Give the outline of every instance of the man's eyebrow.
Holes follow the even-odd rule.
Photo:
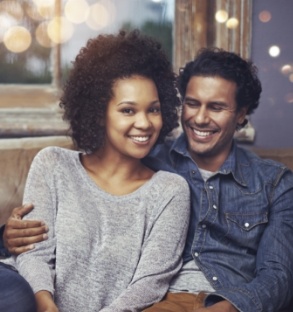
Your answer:
[[[197,99],[193,98],[187,96],[187,97],[184,98],[184,101],[195,102],[199,102]]]
[[[207,103],[211,105],[216,105],[224,107],[228,107],[228,104],[226,102],[220,101],[211,101]]]

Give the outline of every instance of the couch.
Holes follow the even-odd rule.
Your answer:
[[[38,151],[44,147],[53,145],[73,149],[75,148],[70,138],[65,136],[48,136],[46,137],[20,138],[8,139],[0,139],[0,225],[4,224],[9,216],[13,208],[21,205],[25,182],[30,165],[32,160]],[[293,171],[293,149],[263,149],[250,147],[250,149],[257,153],[260,157],[273,159],[283,163]],[[293,312],[293,303],[292,306],[287,309],[280,311],[283,312]]]
[[[38,151],[46,146],[55,145],[67,148],[74,148],[71,139],[66,136],[46,136],[44,137],[35,137],[0,139],[0,220],[0,226],[4,224],[10,214],[12,208],[21,205],[23,192],[27,174],[32,160]],[[293,170],[293,149],[270,149],[250,148],[263,158],[271,158],[283,163]]]
[[[67,148],[74,148],[71,139],[65,136],[49,136],[47,137],[19,138],[7,139],[0,139],[0,226],[3,225],[9,216],[13,208],[21,205],[24,188],[28,171],[32,160],[38,151],[46,146],[55,145]]]

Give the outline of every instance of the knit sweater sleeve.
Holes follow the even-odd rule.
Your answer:
[[[48,236],[49,236],[48,240],[39,243],[35,245],[35,249],[24,253],[20,255],[16,258],[19,272],[29,283],[35,293],[41,290],[47,290],[53,294],[54,290],[54,285],[55,267],[54,269],[56,243],[54,231],[54,227],[56,215],[56,202],[52,185],[53,185],[53,176],[52,172],[54,169],[53,155],[52,148],[47,148],[38,153],[33,161],[28,175],[24,195],[24,203],[34,203],[34,210],[28,214],[24,219],[36,219],[45,221],[49,228]]]
[[[163,191],[161,195],[164,199],[164,206],[156,216],[151,229],[143,245],[139,262],[131,283],[128,286],[110,305],[99,311],[102,312],[140,311],[156,302],[160,301],[167,292],[171,279],[180,269],[182,264],[182,260],[181,256],[183,251],[189,222],[190,204],[190,199],[189,188],[186,182],[182,177],[169,173],[164,183]]]

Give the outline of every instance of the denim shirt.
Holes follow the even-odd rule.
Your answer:
[[[274,312],[288,304],[293,295],[293,173],[283,165],[274,161],[261,159],[251,152],[240,147],[234,142],[230,154],[220,169],[218,173],[204,182],[195,163],[187,150],[187,144],[184,133],[176,141],[156,146],[150,155],[144,160],[145,164],[156,170],[160,169],[178,173],[188,181],[191,191],[191,215],[189,231],[183,256],[185,262],[193,259],[216,291],[207,297],[206,303],[207,307],[223,299],[230,301],[240,312]]]

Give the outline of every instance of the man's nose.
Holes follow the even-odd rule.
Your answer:
[[[195,113],[194,119],[197,124],[205,124],[209,122],[209,114],[207,109],[203,106],[202,106],[198,108]]]

